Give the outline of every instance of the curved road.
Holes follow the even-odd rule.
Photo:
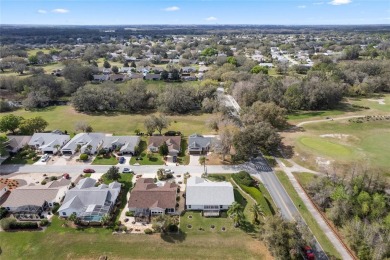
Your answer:
[[[334,118],[324,119],[313,120],[307,121],[302,122],[297,124],[296,127],[301,127],[301,126],[306,124],[320,122],[324,122],[338,120],[350,119],[351,118],[364,117],[364,115],[356,115],[354,116],[338,117]]]

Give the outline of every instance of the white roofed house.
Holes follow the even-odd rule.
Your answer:
[[[192,134],[194,135],[190,135],[189,138],[188,149],[190,154],[207,154],[209,151],[211,147],[213,139],[215,138],[211,137],[205,137],[201,135],[197,134]]]
[[[43,153],[54,154],[58,152],[70,139],[69,135],[53,133],[35,133],[31,138],[29,142],[28,141],[28,145],[38,150]]]
[[[135,151],[140,142],[140,137],[138,136],[106,136],[104,140],[103,144],[101,148],[107,151],[117,150],[121,154],[128,154],[135,155]]]
[[[95,186],[96,180],[89,178],[85,178],[80,180],[76,187],[68,191],[61,206],[58,211],[60,217],[68,217],[74,214],[82,221],[91,222],[101,222],[102,218],[107,215],[110,214],[113,209],[121,189],[121,184],[117,182],[113,182],[108,185],[104,184],[100,184],[99,186]]]
[[[234,201],[234,193],[232,184],[229,182],[212,182],[202,178],[198,177],[192,177],[187,180],[186,193],[186,210],[198,210],[203,211],[203,216],[219,216],[221,210],[227,210],[231,206]]]
[[[101,133],[79,133],[70,140],[61,150],[62,154],[67,155],[71,155],[75,153],[79,149],[81,153],[94,154],[99,150],[103,143],[105,139],[105,134]]]

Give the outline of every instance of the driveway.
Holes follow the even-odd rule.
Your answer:
[[[190,155],[190,160],[189,165],[194,166],[200,166],[201,164],[199,162],[199,158],[203,155]]]

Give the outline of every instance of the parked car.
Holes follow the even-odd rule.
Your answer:
[[[123,157],[119,157],[119,163],[122,164],[125,162],[125,158]]]
[[[304,259],[309,260],[315,260],[315,255],[313,249],[309,246],[305,246],[302,248]]]
[[[50,156],[48,154],[44,154],[41,158],[40,161],[43,162],[47,162],[45,161],[49,160]]]
[[[95,170],[90,168],[87,168],[82,171],[85,173],[95,173]]]
[[[123,171],[123,173],[134,173],[134,171],[132,169],[128,168],[124,168]]]
[[[168,173],[172,174],[175,172],[170,169],[165,169],[164,172],[165,170],[165,174],[169,174]]]
[[[70,175],[68,173],[64,173],[63,176],[63,178],[68,179],[70,179]]]

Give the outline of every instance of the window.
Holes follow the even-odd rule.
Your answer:
[[[212,209],[210,210],[214,209],[218,209],[219,208],[218,205],[206,205],[205,204],[204,209]]]
[[[64,212],[62,212],[62,215],[65,216],[67,214]]]
[[[224,208],[223,207],[223,205],[220,205],[220,209]]]
[[[191,205],[188,205],[188,208],[191,209]]]
[[[10,209],[10,207],[7,207],[8,212]]]

